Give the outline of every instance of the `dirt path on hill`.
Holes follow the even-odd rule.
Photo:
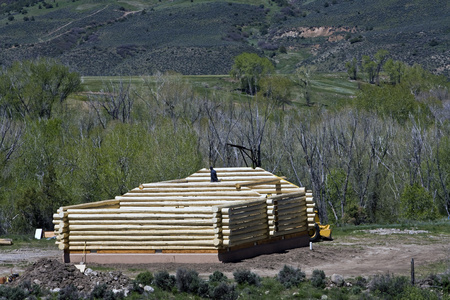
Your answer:
[[[149,270],[153,272],[164,270],[174,273],[181,267],[197,270],[202,277],[207,277],[216,270],[221,271],[231,279],[234,269],[248,269],[262,276],[275,276],[285,264],[302,269],[309,277],[314,269],[323,270],[328,277],[334,274],[340,274],[346,277],[367,276],[379,274],[393,273],[397,275],[408,275],[411,267],[411,259],[414,258],[416,269],[420,273],[421,267],[436,263],[445,263],[450,269],[450,234],[432,235],[423,232],[401,231],[394,229],[379,230],[337,238],[333,241],[326,241],[313,244],[313,251],[307,247],[294,249],[281,253],[260,256],[235,263],[209,264],[151,264],[129,265],[102,265],[105,267],[121,271],[128,276],[133,277],[144,270]],[[61,253],[57,248],[45,249],[22,248],[15,250],[9,250],[5,247],[0,247],[0,276],[15,273],[21,274],[27,266],[41,258],[54,258],[62,261]],[[94,268],[98,265],[90,265],[88,267]]]

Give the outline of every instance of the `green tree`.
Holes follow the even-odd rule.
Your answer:
[[[233,77],[240,80],[242,90],[250,94],[254,95],[258,91],[259,87],[259,80],[263,77],[268,75],[274,71],[274,67],[268,58],[261,57],[254,53],[243,53],[235,57],[234,64],[229,74]]]
[[[351,80],[356,80],[357,78],[357,62],[356,58],[354,58],[350,61],[346,62],[346,66],[348,75]]]
[[[379,84],[379,76],[382,68],[387,58],[387,56],[389,53],[388,51],[384,49],[381,49],[374,55],[376,67],[375,76],[376,83]]]
[[[370,83],[375,83],[376,73],[377,65],[369,56],[365,55],[362,58],[362,64],[363,70],[367,73],[368,79]]]
[[[16,62],[9,68],[0,74],[0,79],[3,83],[0,86],[0,106],[9,107],[18,115],[23,117],[40,118],[47,119],[51,118],[53,106],[55,102],[63,103],[71,93],[78,90],[81,82],[79,74],[70,72],[68,68],[51,59],[42,58],[38,60],[29,60],[21,62]]]
[[[291,104],[291,89],[293,82],[287,77],[279,75],[271,75],[273,76],[268,76],[261,79],[260,84],[261,90],[265,96],[272,100],[276,104],[283,107],[282,108],[284,111],[285,105]]]
[[[386,61],[386,62],[383,67],[389,77],[390,83],[396,85],[394,84],[399,84],[401,83],[405,68],[405,64],[399,61],[395,61],[391,58]]]
[[[404,218],[410,220],[415,220],[420,221],[437,219],[438,215],[438,210],[434,202],[431,194],[423,187],[416,183],[412,185],[406,185],[401,195],[400,202],[400,215]]]

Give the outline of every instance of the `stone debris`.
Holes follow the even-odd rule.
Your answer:
[[[86,268],[85,272],[81,273],[73,264],[65,264],[53,259],[49,259],[45,258],[38,261],[29,266],[14,282],[15,285],[28,281],[32,283],[37,284],[41,287],[54,292],[59,291],[71,285],[77,288],[78,291],[86,294],[90,294],[94,288],[98,285],[106,284],[108,290],[112,290],[118,292],[123,292],[127,294],[132,285],[132,280],[118,271],[102,272],[94,271],[90,268]]]

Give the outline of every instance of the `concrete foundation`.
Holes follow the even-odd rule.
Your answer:
[[[248,244],[221,250],[217,253],[162,253],[158,252],[152,253],[134,253],[131,251],[127,253],[72,253],[68,252],[64,253],[63,258],[64,262],[69,263],[78,263],[82,262],[87,263],[112,264],[140,264],[163,263],[207,263],[234,262],[253,257],[265,254],[278,253],[291,249],[301,247],[305,247],[309,245],[309,237],[306,231],[299,234],[260,241],[260,242]]]

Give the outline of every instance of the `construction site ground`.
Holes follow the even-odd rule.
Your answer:
[[[323,270],[328,277],[334,274],[339,274],[345,277],[368,276],[379,274],[409,275],[411,268],[411,259],[414,258],[417,276],[438,272],[450,268],[450,233],[432,235],[427,232],[417,230],[377,229],[363,232],[356,231],[347,235],[338,237],[333,240],[314,243],[311,251],[309,247],[297,248],[281,253],[260,256],[234,263],[202,264],[175,264],[123,265],[119,264],[109,265],[88,265],[88,267],[97,270],[120,271],[132,279],[139,273],[146,270],[153,272],[164,270],[175,273],[177,269],[182,267],[195,270],[202,276],[206,278],[215,271],[219,270],[232,279],[232,272],[240,268],[250,270],[261,276],[275,276],[286,264],[304,270],[309,277],[314,269]],[[62,252],[54,246],[47,243],[45,247],[23,247],[11,249],[11,246],[0,246],[0,276],[5,276],[12,273],[24,274],[26,268],[30,272],[30,265],[42,258],[49,258],[58,260],[62,262]]]

